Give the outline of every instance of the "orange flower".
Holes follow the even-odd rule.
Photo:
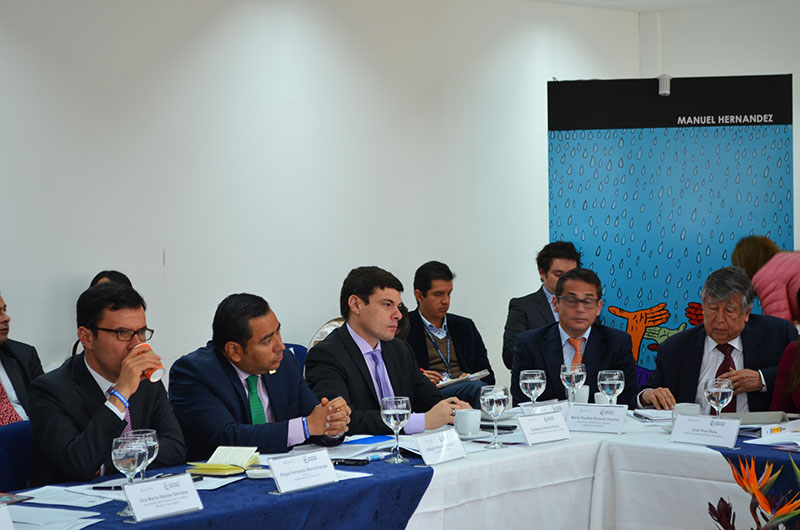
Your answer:
[[[768,514],[772,513],[771,507],[762,490],[766,491],[774,482],[781,470],[772,475],[773,464],[771,461],[766,464],[764,472],[760,478],[756,478],[755,463],[755,458],[743,463],[739,457],[739,470],[729,461],[736,482],[742,489],[754,496],[761,508]]]
[[[800,506],[800,499],[797,497],[800,496],[800,493],[798,493],[789,501],[785,504],[773,514],[773,517],[779,517],[779,516],[793,512]]]

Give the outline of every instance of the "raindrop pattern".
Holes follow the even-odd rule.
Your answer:
[[[734,127],[699,127],[549,131],[549,240],[571,240],[583,253],[584,265],[597,272],[605,286],[603,324],[625,331],[627,321],[606,311],[610,305],[632,312],[665,302],[671,317],[660,327],[674,329],[688,321],[684,313],[688,302],[699,302],[699,292],[708,273],[730,264],[730,254],[739,238],[752,234],[767,235],[783,248],[793,248],[792,125],[767,125]],[[654,340],[642,339],[638,355],[639,369],[652,370],[655,366]]]

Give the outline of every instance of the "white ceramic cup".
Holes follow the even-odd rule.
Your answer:
[[[696,403],[677,403],[674,408],[672,412],[672,418],[673,424],[678,415],[697,416],[701,414],[701,406]]]
[[[481,411],[477,409],[457,409],[455,412],[455,418],[454,422],[455,428],[458,434],[466,436],[476,434],[480,431]]]
[[[575,390],[575,398],[574,403],[580,404],[584,404],[588,403],[589,397],[589,392],[590,390],[588,386],[583,386]],[[568,394],[569,396],[569,391]]]
[[[597,404],[610,404],[610,401],[607,395],[602,392],[595,392],[594,397],[594,403]]]

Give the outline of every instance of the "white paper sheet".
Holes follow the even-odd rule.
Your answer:
[[[19,523],[44,524],[47,523],[73,521],[83,518],[97,517],[101,514],[97,512],[78,510],[71,510],[55,508],[49,508],[33,506],[27,506],[17,504],[8,506],[12,522]]]
[[[74,520],[53,522],[40,525],[27,523],[14,523],[14,530],[81,530],[81,529],[102,521],[104,519],[91,518],[87,519],[80,519]]]
[[[26,495],[34,497],[26,502],[87,508],[108,502],[111,499],[95,496],[91,496],[84,494],[71,491],[64,487],[52,486],[46,486],[26,492]]]

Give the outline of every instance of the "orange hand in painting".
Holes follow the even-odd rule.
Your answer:
[[[630,336],[632,340],[632,346],[634,359],[638,361],[640,345],[645,332],[646,328],[660,325],[668,321],[670,315],[669,311],[665,309],[667,303],[661,303],[652,307],[636,311],[627,311],[619,307],[611,306],[608,309],[611,314],[626,319],[627,323],[626,331]]]

